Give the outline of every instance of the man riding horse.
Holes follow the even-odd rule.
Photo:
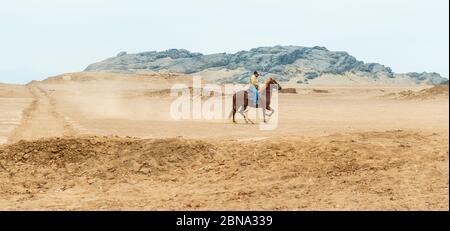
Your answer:
[[[260,90],[258,79],[259,74],[256,70],[250,79],[250,88],[246,91],[240,91],[236,92],[233,96],[233,107],[229,117],[233,116],[232,117],[235,123],[235,115],[238,111],[244,118],[247,123],[249,118],[245,115],[248,106],[257,108],[261,108],[263,113],[263,121],[266,122],[265,111],[267,110],[271,112],[270,116],[274,113],[274,109],[270,107],[272,92],[272,90],[276,89],[281,90],[281,87],[275,79],[271,78],[266,78],[264,84]]]

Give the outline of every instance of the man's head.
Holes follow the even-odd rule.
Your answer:
[[[261,76],[260,75],[257,71],[254,71],[254,75],[257,77]]]

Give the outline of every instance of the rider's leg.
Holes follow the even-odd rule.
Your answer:
[[[259,93],[257,89],[255,87],[255,93],[254,91],[255,95],[255,101],[256,107],[258,107],[259,99]]]

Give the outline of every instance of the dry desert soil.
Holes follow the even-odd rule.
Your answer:
[[[449,109],[448,86],[329,86],[325,85],[305,86],[282,86],[296,89],[278,95],[278,125],[275,130],[260,130],[258,117],[253,118],[254,124],[246,124],[240,116],[236,125],[227,118],[220,119],[174,120],[170,115],[170,106],[177,97],[170,96],[169,89],[176,83],[192,84],[187,76],[134,74],[72,73],[25,85],[12,85],[0,84],[0,210],[449,210]],[[230,95],[209,98],[225,99]]]

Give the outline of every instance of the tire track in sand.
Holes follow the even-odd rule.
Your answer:
[[[48,92],[44,90],[35,84],[26,85],[31,94],[33,99],[29,106],[23,111],[20,125],[12,132],[8,139],[8,143],[13,143],[22,140],[30,140],[47,137],[70,136],[75,135],[76,132],[72,125],[67,121],[63,115],[56,110],[56,104],[54,99],[50,96]]]

